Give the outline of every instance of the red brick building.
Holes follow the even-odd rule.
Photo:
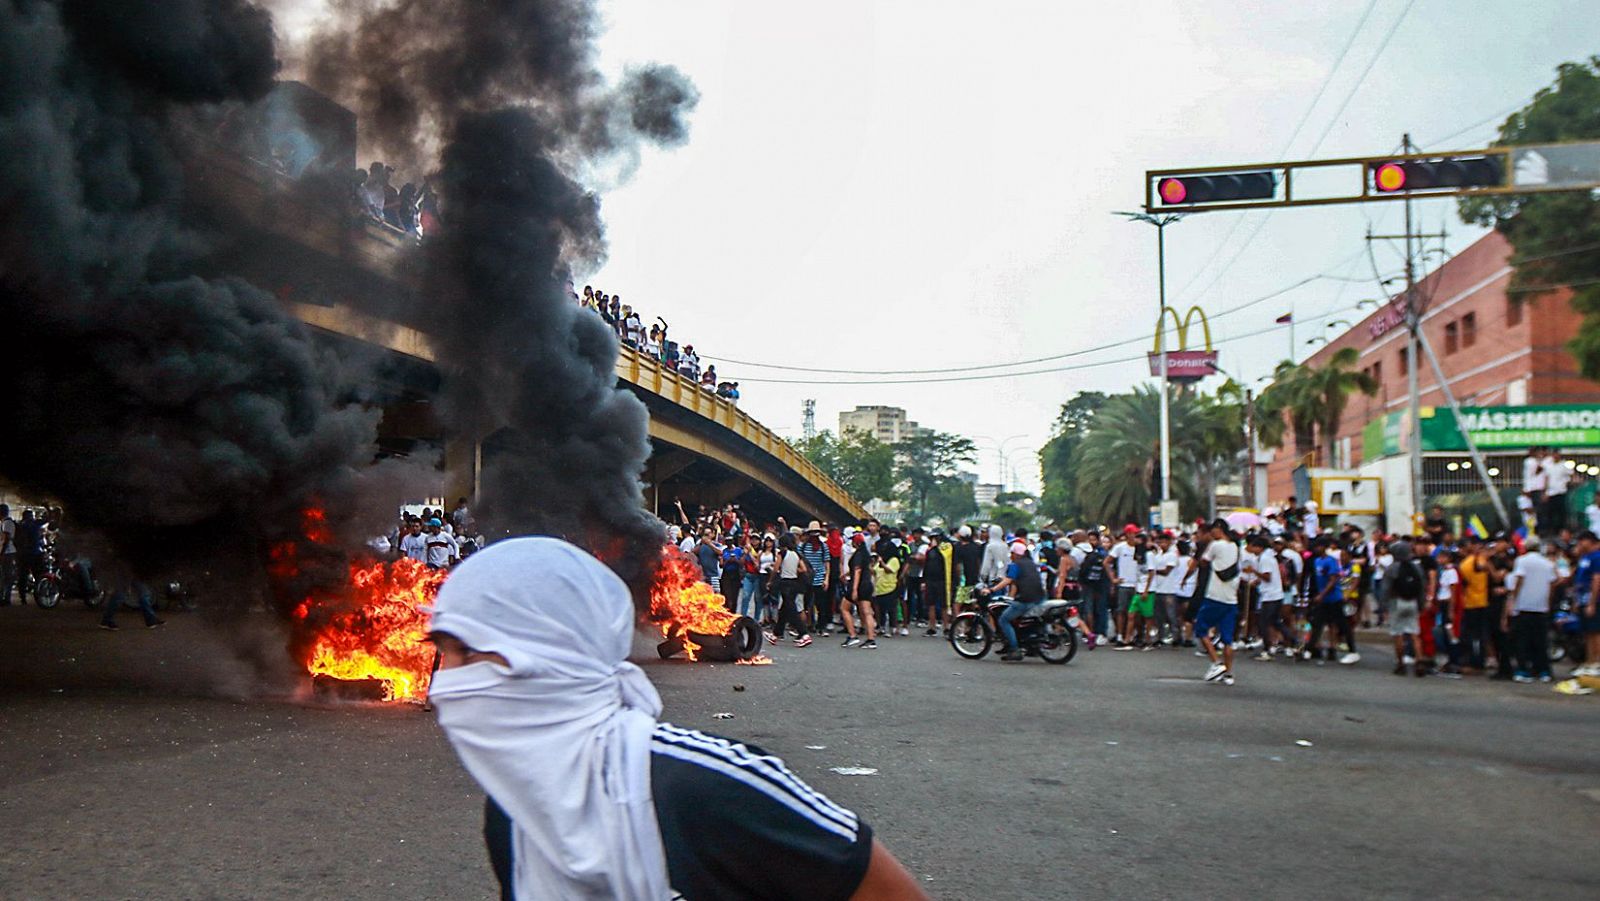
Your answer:
[[[1510,244],[1494,231],[1456,255],[1419,283],[1418,290],[1427,302],[1422,324],[1460,405],[1476,407],[1600,403],[1600,384],[1582,377],[1564,344],[1574,335],[1582,318],[1570,308],[1570,291],[1563,290],[1535,297],[1513,297],[1507,293],[1512,273]],[[1407,406],[1407,334],[1398,311],[1387,304],[1326,344],[1304,362],[1312,366],[1323,365],[1336,351],[1350,346],[1361,353],[1358,368],[1373,375],[1380,385],[1376,395],[1352,397],[1341,421],[1332,460],[1325,459],[1321,446],[1306,459],[1297,457],[1291,438],[1268,466],[1268,496],[1277,502],[1295,493],[1291,474],[1299,464],[1354,470],[1363,463],[1363,429],[1372,421]],[[1447,402],[1425,357],[1418,372],[1422,407],[1444,406]]]

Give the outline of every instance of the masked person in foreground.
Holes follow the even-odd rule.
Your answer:
[[[431,625],[442,663],[429,691],[442,727],[469,772],[488,793],[484,835],[504,899],[620,899],[626,901],[733,899],[925,899],[918,885],[857,816],[806,785],[776,758],[755,747],[657,721],[661,700],[643,671],[627,660],[636,616],[622,580],[588,553],[555,538],[534,537],[500,541],[461,563],[438,594]]]

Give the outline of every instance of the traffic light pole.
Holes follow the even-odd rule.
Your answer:
[[[1146,213],[1118,212],[1131,221],[1139,221],[1155,226],[1158,234],[1158,308],[1156,343],[1160,351],[1160,387],[1161,397],[1159,421],[1160,439],[1160,497],[1163,509],[1171,498],[1170,475],[1170,427],[1168,363],[1167,348],[1161,336],[1164,325],[1163,317],[1167,307],[1165,297],[1165,260],[1164,237],[1165,228],[1181,219],[1178,214],[1153,215]]]

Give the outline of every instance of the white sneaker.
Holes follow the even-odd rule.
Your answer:
[[[1357,652],[1350,651],[1339,657],[1338,662],[1342,665],[1352,665],[1360,661],[1360,656]]]
[[[1402,664],[1408,667],[1413,666],[1416,662],[1415,657],[1411,655],[1404,655],[1402,658]]]
[[[1210,682],[1215,681],[1222,677],[1227,671],[1223,664],[1219,663],[1213,663],[1205,675],[1205,681]]]
[[[909,636],[909,629],[903,625],[899,630],[898,633],[901,636]]]

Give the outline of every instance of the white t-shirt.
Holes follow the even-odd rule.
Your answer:
[[[1523,492],[1530,493],[1543,489],[1541,474],[1542,467],[1540,459],[1530,455],[1523,460]]]
[[[759,558],[759,572],[762,574],[768,574],[772,572],[775,562],[775,554],[771,551],[761,551]]]
[[[1274,538],[1283,534],[1285,530],[1283,523],[1275,517],[1270,517],[1265,520],[1264,525],[1265,530]]]
[[[1600,534],[1600,505],[1593,501],[1584,510],[1590,530]]]
[[[1281,574],[1276,553],[1271,547],[1263,549],[1260,554],[1255,556],[1251,564],[1254,570],[1254,578],[1258,586],[1258,597],[1261,602],[1281,602],[1284,596]]]
[[[1227,539],[1211,541],[1201,559],[1210,564],[1211,574],[1206,591],[1206,599],[1228,604],[1237,604],[1238,576],[1230,580],[1223,580],[1218,574],[1223,570],[1236,566],[1240,561],[1240,551],[1237,545]]]
[[[1146,567],[1151,576],[1149,589],[1159,594],[1175,594],[1182,574],[1177,571],[1178,555],[1174,547],[1166,551],[1154,550],[1147,556]],[[1169,570],[1164,575],[1161,570]]]
[[[1544,464],[1545,491],[1550,496],[1565,494],[1572,476],[1572,470],[1569,470],[1563,462],[1552,459],[1547,459]]]
[[[459,547],[453,536],[442,531],[435,535],[422,535],[426,540],[426,563],[431,566],[440,567],[448,566],[452,560],[459,556]]]
[[[1193,556],[1180,556],[1176,572],[1179,579],[1178,588],[1174,593],[1178,596],[1186,598],[1193,598],[1198,578],[1198,566],[1191,570],[1190,566]]]
[[[1460,583],[1459,572],[1452,566],[1443,568],[1439,571],[1435,596],[1435,601],[1450,601],[1452,597],[1452,587]]]
[[[16,527],[16,522],[7,517],[0,520],[0,547],[4,548],[4,555],[14,555],[18,552],[15,543]]]
[[[1517,557],[1509,580],[1517,585],[1513,608],[1518,612],[1536,612],[1545,613],[1549,611],[1550,588],[1557,576],[1555,567],[1549,559],[1538,553],[1530,553]]]
[[[1316,538],[1320,532],[1320,524],[1318,518],[1318,505],[1313,501],[1308,501],[1305,506],[1306,513],[1303,519],[1303,533],[1308,538]]]
[[[420,562],[426,562],[426,535],[422,533],[412,534],[408,533],[400,539],[400,551],[406,558]]]
[[[1117,576],[1121,583],[1136,587],[1140,567],[1135,555],[1135,548],[1127,542],[1120,542],[1113,547],[1108,555],[1115,564]]]
[[[694,547],[698,543],[696,538],[692,535],[688,535],[679,543],[679,550],[686,554],[692,554]]]
[[[1385,550],[1378,556],[1373,574],[1373,578],[1375,582],[1383,579],[1388,567],[1394,563],[1394,559],[1391,553]]]

